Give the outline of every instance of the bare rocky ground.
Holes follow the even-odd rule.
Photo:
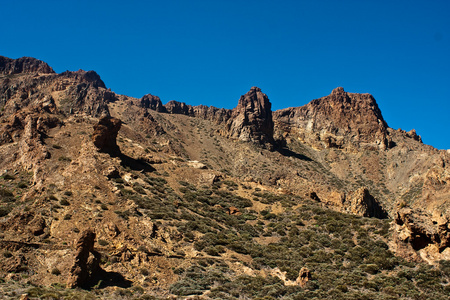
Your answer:
[[[450,256],[449,202],[450,198],[450,153],[424,145],[415,131],[407,132],[388,128],[372,95],[347,93],[341,88],[304,106],[272,112],[269,98],[256,86],[240,98],[234,110],[200,106],[195,107],[174,101],[163,105],[158,97],[149,94],[140,99],[115,94],[107,88],[95,72],[80,71],[57,74],[45,63],[31,58],[11,59],[0,57],[0,288],[4,298],[16,298],[25,293],[30,298],[166,299],[170,298],[263,299],[447,299],[449,294]]]

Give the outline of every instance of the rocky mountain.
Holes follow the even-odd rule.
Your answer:
[[[349,93],[340,88],[303,106],[272,111],[269,97],[256,86],[240,97],[232,110],[203,106],[193,106],[175,101],[163,104],[159,97],[149,94],[137,99],[112,92],[94,71],[67,71],[57,75],[45,62],[30,58],[12,59],[0,56],[0,274],[0,291],[8,299],[24,293],[29,298],[116,298],[171,299],[191,297],[222,299],[348,299],[447,299],[450,292],[450,230],[449,219],[450,183],[450,153],[424,144],[414,130],[408,132],[389,128],[372,94]]]

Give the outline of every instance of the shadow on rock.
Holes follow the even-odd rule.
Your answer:
[[[107,287],[114,286],[122,288],[128,288],[132,286],[132,281],[125,279],[120,273],[116,272],[108,272],[100,268],[89,278],[89,280],[81,287],[87,290],[96,289],[102,289]]]
[[[313,161],[312,159],[302,154],[297,153],[287,148],[283,148],[285,147],[277,149],[277,150],[281,155],[289,157],[293,157],[301,160],[308,161]]]
[[[156,170],[156,169],[152,167],[149,163],[142,159],[135,159],[122,153],[118,156],[121,160],[121,165],[124,167],[128,167],[133,170],[137,171],[152,172]]]

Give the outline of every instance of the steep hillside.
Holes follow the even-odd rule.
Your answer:
[[[139,99],[116,94],[107,88],[97,73],[84,71],[56,73],[44,62],[31,58],[10,59],[0,56],[0,289],[7,299],[26,293],[30,298],[123,298],[164,299],[197,295],[201,298],[228,299],[244,298],[285,299],[398,299],[447,299],[450,289],[450,230],[448,221],[450,194],[450,153],[424,145],[416,133],[389,128],[372,95],[347,93],[341,88],[304,106],[272,112],[269,97],[255,86],[238,100],[234,110],[189,105],[174,101],[163,104],[157,96],[149,94]]]

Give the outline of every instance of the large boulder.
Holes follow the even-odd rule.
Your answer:
[[[435,245],[438,249],[441,252],[450,246],[450,222],[446,216],[438,215],[432,216],[424,211],[417,209],[414,210],[408,207],[402,207],[397,212],[395,218],[395,222],[397,225],[398,238],[402,241],[410,244],[415,251],[420,250],[429,246],[430,245]]]
[[[93,264],[88,262],[91,252],[96,259],[100,255],[94,251],[94,246],[96,235],[91,229],[86,229],[88,230],[83,231],[80,237],[77,241],[75,246],[76,250],[75,257],[73,265],[70,270],[69,277],[67,281],[67,288],[73,288],[83,286],[86,282],[90,275],[95,272],[94,266],[99,264]]]
[[[95,146],[99,149],[99,151],[108,153],[112,155],[120,155],[120,149],[117,144],[116,139],[119,131],[121,127],[121,120],[113,117],[105,116],[99,120],[98,124],[94,125],[94,131],[92,137],[93,142]]]
[[[348,194],[345,201],[346,209],[352,213],[356,215],[367,217],[373,217],[381,219],[387,218],[387,214],[385,210],[381,206],[376,199],[372,196],[367,188],[363,187]]]

